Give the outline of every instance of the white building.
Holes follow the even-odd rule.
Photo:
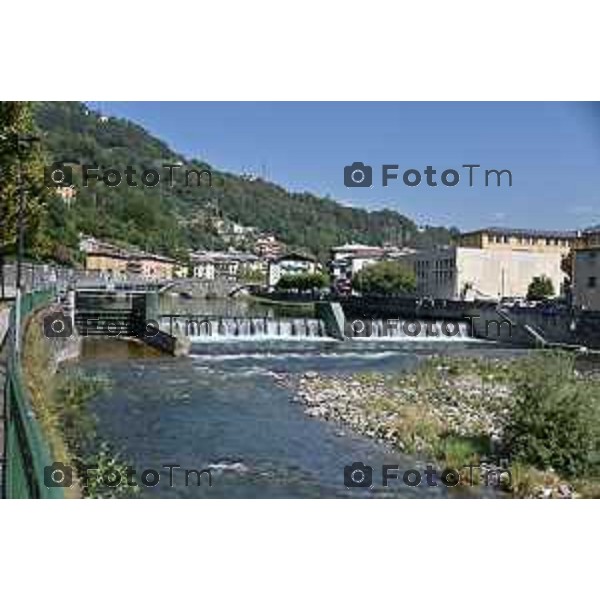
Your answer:
[[[447,247],[421,251],[398,258],[400,262],[412,268],[416,276],[417,295],[446,299],[489,299],[498,300],[503,297],[525,297],[530,283],[534,277],[545,275],[551,279],[556,293],[560,293],[565,275],[561,270],[561,255],[556,253],[522,252],[518,250],[462,247]]]
[[[192,266],[192,273],[194,278],[205,280],[215,280],[215,269],[214,260],[211,258],[206,256],[202,256],[198,254],[192,254],[190,258]]]
[[[287,253],[268,263],[268,284],[271,288],[276,285],[283,275],[288,275],[311,274],[316,272],[317,268],[317,264],[315,260],[305,255],[298,253]]]
[[[230,280],[236,280],[242,268],[259,271],[263,273],[266,271],[266,263],[255,255],[247,253],[231,250],[227,252],[195,252],[190,255],[190,260],[193,270],[193,277],[206,280],[213,280],[218,278]]]

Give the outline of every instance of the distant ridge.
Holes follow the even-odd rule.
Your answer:
[[[132,244],[151,251],[182,257],[188,248],[222,249],[228,244],[215,229],[215,221],[222,217],[276,236],[292,248],[306,249],[323,259],[331,246],[353,241],[373,245],[389,244],[422,247],[448,243],[457,231],[439,227],[428,227],[420,231],[412,220],[393,210],[370,211],[344,206],[334,200],[307,193],[293,193],[276,184],[257,178],[250,178],[212,169],[212,188],[173,187],[141,188],[128,187],[108,188],[101,183],[93,188],[77,188],[77,197],[69,209],[55,216],[55,226],[61,229],[66,246],[74,248],[78,231],[102,238]],[[154,168],[162,162],[182,162],[184,168],[212,168],[207,163],[182,156],[138,125],[123,119],[104,116],[79,102],[46,102],[35,104],[35,118],[42,133],[43,145],[53,161],[95,164],[118,168],[130,165],[141,170]]]

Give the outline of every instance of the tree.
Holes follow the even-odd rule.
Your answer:
[[[413,293],[416,288],[416,279],[414,273],[408,268],[398,262],[389,260],[372,264],[365,267],[355,274],[352,280],[352,288],[367,295],[396,295]]]
[[[544,275],[534,277],[529,285],[527,295],[527,299],[531,301],[540,301],[545,300],[555,295],[554,287],[551,279]]]
[[[302,273],[298,274],[287,274],[282,276],[277,283],[275,287],[279,290],[295,290],[299,292],[311,291],[317,289],[321,289],[328,286],[328,277],[323,273]]]
[[[10,102],[2,101],[0,105],[0,252],[14,252],[16,248],[18,223],[18,210],[21,192],[25,197],[23,216],[26,248],[30,254],[43,255],[48,249],[48,240],[44,231],[45,205],[49,197],[49,192],[44,183],[44,168],[45,160],[38,143],[26,142],[25,138],[32,137],[35,133],[34,123],[30,103],[26,102]]]
[[[240,266],[238,273],[238,280],[242,282],[247,283],[259,284],[264,285],[266,282],[266,275],[263,271],[258,268],[253,268],[247,265]]]

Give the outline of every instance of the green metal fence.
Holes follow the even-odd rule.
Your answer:
[[[6,422],[5,427],[5,494],[7,498],[64,498],[64,488],[56,487],[46,487],[44,480],[44,469],[52,464],[52,460],[50,450],[34,414],[27,389],[23,382],[20,357],[15,346],[15,328],[18,310],[14,306],[11,312],[8,336],[8,356],[5,393]],[[35,310],[49,303],[53,295],[52,291],[39,291],[22,295],[20,306],[20,316],[21,324]]]

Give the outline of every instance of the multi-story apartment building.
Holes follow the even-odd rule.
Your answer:
[[[194,278],[209,280],[219,279],[236,280],[242,268],[251,271],[257,271],[261,273],[265,273],[267,267],[266,262],[253,254],[231,250],[227,252],[211,252],[205,251],[192,253],[190,256]]]
[[[303,254],[294,252],[283,255],[274,260],[270,261],[268,267],[268,285],[272,287],[276,285],[279,280],[285,275],[311,274],[316,272],[319,266],[315,259]]]
[[[85,269],[115,278],[124,277],[131,275],[150,280],[172,279],[176,265],[176,260],[156,254],[147,253],[135,248],[125,248],[89,237],[83,237],[80,243],[80,248],[85,254]]]
[[[86,252],[85,261],[85,266],[86,270],[113,276],[126,274],[129,260],[129,254],[123,250],[114,246],[107,244],[100,244],[96,247]]]

